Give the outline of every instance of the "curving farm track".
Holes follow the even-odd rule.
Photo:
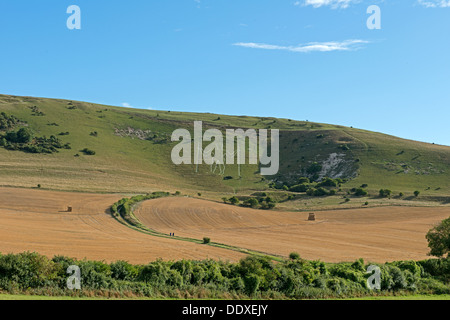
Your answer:
[[[161,258],[166,260],[189,259],[203,259],[210,258],[234,261],[239,260],[243,255],[233,251],[169,239],[154,237],[135,231],[121,224],[109,215],[108,210],[109,206],[124,196],[121,195],[73,193],[11,188],[0,188],[0,252],[4,254],[28,251],[34,251],[52,257],[56,255],[63,255],[83,259],[112,261],[123,260],[138,264],[145,263]],[[68,206],[73,206],[73,213],[66,212]]]
[[[281,212],[256,210],[189,198],[162,198],[145,202],[135,211],[135,216],[143,223],[154,230],[165,233],[174,232],[179,236],[200,239],[205,236],[210,237],[212,241],[275,254],[287,255],[294,251],[299,252],[302,257],[308,259],[318,259],[329,262],[352,261],[359,258],[375,262],[382,262],[398,260],[416,260],[429,258],[427,255],[428,249],[425,237],[428,230],[435,224],[450,216],[450,207],[396,207],[372,208],[316,212],[318,220],[314,222],[307,222],[308,213]]]

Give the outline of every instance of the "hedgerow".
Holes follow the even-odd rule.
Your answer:
[[[448,274],[449,259],[435,259],[417,262],[407,261],[379,264],[381,271],[381,291],[369,290],[366,283],[369,275],[366,271],[368,265],[361,260],[351,263],[341,263],[327,264],[321,261],[289,260],[275,263],[266,257],[249,256],[236,263],[211,260],[196,261],[192,260],[168,261],[158,260],[142,265],[133,265],[125,261],[109,263],[97,261],[80,260],[56,255],[52,260],[38,253],[27,253],[0,255],[0,291],[11,293],[80,296],[153,297],[178,298],[237,298],[316,299],[320,298],[402,294],[450,294],[450,283],[442,276]],[[79,266],[81,273],[81,290],[67,290],[67,268],[72,265]]]

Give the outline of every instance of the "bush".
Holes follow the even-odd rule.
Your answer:
[[[322,181],[316,186],[331,187],[336,187],[338,186],[338,182],[336,180],[329,178],[323,178]]]
[[[80,151],[82,152],[86,155],[95,155],[96,153],[96,152],[87,148],[85,148],[82,150]]]
[[[239,200],[237,197],[234,196],[230,198],[229,199],[228,201],[233,205],[239,204],[240,201]]]
[[[108,264],[104,262],[84,260],[80,261],[62,256],[56,256],[51,260],[44,256],[34,253],[0,255],[0,288],[2,292],[21,294],[39,294],[61,296],[75,294],[66,289],[68,275],[66,271],[70,265],[80,266],[82,278],[81,289],[77,294],[81,296],[91,295],[94,290],[96,295],[130,297],[179,298],[228,299],[232,297],[242,299],[254,298],[263,299],[337,298],[371,296],[373,291],[366,289],[367,275],[364,260],[360,259],[352,263],[328,263],[302,260],[297,253],[293,252],[288,259],[274,263],[269,257],[255,256],[247,256],[238,263],[210,260],[197,261],[183,260],[174,262],[159,260],[143,265],[132,265],[124,261],[119,261]],[[381,295],[406,294],[413,292],[417,294],[449,294],[450,258],[419,261],[403,261],[381,264]]]
[[[28,252],[15,255],[11,254],[0,256],[0,279],[12,282],[16,282],[21,289],[32,288],[36,288],[52,284],[52,281],[57,278],[57,269],[54,262],[43,256],[36,253],[30,253]]]
[[[329,193],[325,188],[321,187],[320,187],[316,189],[314,188],[312,188],[307,191],[307,193],[309,196],[313,196],[317,197],[329,195]]]
[[[271,202],[267,203],[268,210],[269,209],[273,209],[277,206],[276,205],[274,202]]]
[[[259,288],[261,282],[261,278],[257,275],[253,274],[250,274],[244,278],[245,293],[250,296],[254,295],[257,291]]]
[[[311,182],[309,178],[305,177],[300,177],[297,182],[299,183],[297,184],[309,184]]]
[[[115,262],[110,265],[111,275],[112,278],[118,280],[125,280],[130,281],[134,280],[137,276],[138,272],[137,268],[127,262],[123,261],[119,261]]]
[[[203,244],[209,244],[211,241],[209,237],[204,237],[203,240]]]
[[[311,175],[313,175],[319,173],[322,169],[322,165],[316,162],[313,162],[306,170],[306,172]]]
[[[450,278],[450,259],[448,256],[447,258],[435,259],[431,259],[417,262],[418,265],[423,268],[424,273],[425,273],[430,276],[435,277],[439,277]]]
[[[292,260],[300,260],[300,256],[299,253],[295,252],[293,252],[289,254],[289,258]]]
[[[15,142],[22,143],[28,143],[32,141],[33,135],[30,129],[26,128],[23,128],[19,129],[16,136],[17,136],[17,141]]]
[[[295,185],[289,188],[289,191],[294,192],[305,192],[309,189],[309,185],[307,184],[298,184],[300,185]]]
[[[368,194],[368,193],[365,189],[359,188],[355,190],[355,196],[367,196]]]
[[[255,208],[259,205],[259,201],[255,198],[251,198],[246,200],[245,200],[243,204],[243,205],[248,207]]]
[[[379,196],[382,198],[386,198],[391,196],[392,192],[391,190],[387,189],[381,189],[379,192]]]
[[[414,196],[417,197],[420,195],[420,191],[414,191]]]

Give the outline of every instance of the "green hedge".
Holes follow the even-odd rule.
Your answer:
[[[16,294],[20,293],[54,295],[99,296],[173,298],[234,298],[238,299],[249,298],[288,299],[346,297],[401,294],[450,294],[448,278],[449,259],[436,259],[417,262],[407,261],[380,264],[382,288],[381,292],[370,291],[366,286],[368,265],[361,260],[351,263],[327,264],[321,261],[291,260],[275,263],[266,257],[249,256],[236,263],[211,260],[194,261],[190,260],[170,261],[159,260],[143,265],[133,265],[123,261],[108,263],[96,261],[78,260],[61,256],[57,256],[51,259],[36,253],[28,253],[0,255],[0,291]],[[71,265],[77,265],[81,271],[81,290],[72,291],[66,288],[67,275],[66,270]]]

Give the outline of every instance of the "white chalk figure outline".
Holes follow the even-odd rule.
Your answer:
[[[201,121],[194,122],[194,139],[188,130],[184,129],[178,129],[173,132],[171,139],[173,142],[183,140],[174,147],[171,154],[172,161],[175,165],[186,164],[192,164],[191,153],[192,140],[194,143],[194,155],[195,173],[199,173],[200,165],[205,159],[205,163],[210,166],[210,171],[215,174],[219,168],[219,175],[224,175],[226,168],[225,163],[230,164],[237,164],[237,172],[240,179],[242,178],[241,164],[247,164],[247,159],[249,165],[259,165],[261,175],[273,175],[277,173],[279,169],[279,129],[271,130],[270,148],[267,135],[268,129],[260,129],[258,134],[254,128],[246,131],[242,129],[226,129],[226,152],[224,155],[223,140],[219,144],[217,139],[223,139],[223,133],[217,129],[209,129],[203,134]],[[203,152],[203,142],[210,141],[214,138],[214,142],[207,146]],[[248,149],[245,145],[248,137]],[[183,151],[183,157],[180,157],[180,151]],[[235,148],[235,143],[237,139],[237,148]],[[269,148],[271,154],[269,157],[268,153]],[[265,165],[270,165],[270,167],[262,167]],[[222,156],[218,156],[217,151]],[[247,148],[248,150],[248,160],[247,157]]]
[[[215,157],[212,157],[213,162],[210,166],[210,169],[211,173],[215,174],[217,169],[219,169],[219,173],[218,174],[222,176],[225,175],[226,165],[221,161]],[[239,159],[240,152],[239,154],[239,148],[237,148],[237,150],[233,153],[229,153],[225,152],[223,158],[225,158],[225,156],[229,154],[234,157],[237,155],[238,159]],[[239,164],[239,160],[237,164],[238,166],[238,176],[241,177],[240,162]],[[200,146],[199,145],[197,152],[197,158],[201,150]],[[200,164],[196,164],[196,167],[195,172],[198,173],[199,165]]]
[[[375,265],[370,265],[367,270],[366,274],[372,274],[367,280],[367,287],[371,290],[381,290],[381,268]]]
[[[225,170],[226,168],[225,164],[221,163],[220,160],[216,159],[217,158],[213,157],[213,161],[214,163],[210,165],[210,167],[211,173],[215,174],[217,169],[219,169],[219,173],[218,174],[222,176],[225,174]]]

